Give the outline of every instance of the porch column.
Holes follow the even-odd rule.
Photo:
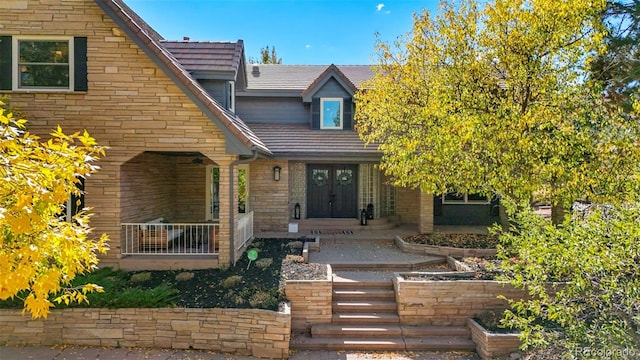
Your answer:
[[[230,203],[233,203],[234,209],[237,209],[237,200],[230,198],[230,180],[234,178],[234,186],[237,186],[237,181],[229,169],[232,160],[227,159],[213,158],[219,167],[219,201],[220,205],[219,210],[219,238],[218,263],[221,265],[227,265],[231,264],[230,237],[235,228],[235,224],[231,229],[229,222],[231,218],[230,207]],[[234,198],[236,193],[237,189],[234,189]],[[238,221],[237,220],[234,215],[234,221]]]
[[[433,233],[434,229],[434,215],[433,208],[434,210],[433,198],[434,200],[433,194],[426,193],[424,192],[420,192],[420,212],[419,229],[420,233]]]

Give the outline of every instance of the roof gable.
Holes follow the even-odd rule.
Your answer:
[[[162,37],[156,32],[141,18],[121,0],[93,0],[149,57],[198,107],[225,135],[226,153],[241,155],[251,155],[255,151],[268,155],[272,155],[270,151],[264,144],[239,117],[225,109],[202,87],[180,63],[162,44]]]
[[[332,63],[327,69],[314,80],[302,93],[302,97],[304,102],[311,102],[312,97],[332,78],[334,78],[351,96],[357,91],[357,87],[352,83],[350,79],[346,77],[342,71]]]
[[[162,45],[179,61],[181,65],[197,79],[208,79],[237,80],[238,72],[242,70],[241,65],[244,54],[244,48],[242,39],[235,42],[200,42],[178,41],[161,41]]]

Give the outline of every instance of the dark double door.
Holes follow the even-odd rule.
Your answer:
[[[307,191],[307,201],[308,207],[307,216],[311,218],[356,218],[358,214],[357,201],[357,165],[345,165],[315,164],[308,166]]]

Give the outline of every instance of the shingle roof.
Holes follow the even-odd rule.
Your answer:
[[[246,70],[248,81],[247,90],[297,90],[304,91],[326,71],[330,65],[293,65],[271,64],[246,64]],[[374,75],[370,65],[335,65],[353,85],[359,88],[363,81],[370,79]],[[254,71],[256,66],[258,71]]]
[[[227,138],[228,146],[230,138],[236,141],[250,150],[256,150],[268,155],[272,154],[265,145],[241,119],[225,109],[198,83],[180,63],[162,44],[162,37],[156,32],[141,18],[121,0],[94,0],[98,6],[102,8],[132,39],[155,62],[194,102],[217,125]]]
[[[199,42],[177,41],[161,41],[162,45],[171,52],[176,59],[190,72],[204,72],[208,71],[221,72],[231,72],[236,74],[240,65],[243,54],[243,43],[241,39],[236,42]]]
[[[358,133],[353,131],[335,130],[311,130],[307,124],[252,124],[251,128],[260,137],[275,156],[285,156],[289,158],[321,158],[325,159],[333,157],[343,159],[348,158],[364,160],[379,160],[381,153],[378,149],[377,144],[371,144],[365,147],[365,143],[360,139]]]

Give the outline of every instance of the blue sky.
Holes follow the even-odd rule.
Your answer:
[[[433,13],[437,10],[438,0],[398,0],[380,1],[358,0],[278,0],[274,1],[258,0],[125,0],[125,2],[167,40],[180,40],[187,35],[192,41],[235,41],[239,39],[244,40],[246,57],[258,57],[260,49],[268,45],[275,47],[284,64],[375,64],[374,44],[376,31],[384,41],[392,41],[411,30],[413,13],[426,8]]]

